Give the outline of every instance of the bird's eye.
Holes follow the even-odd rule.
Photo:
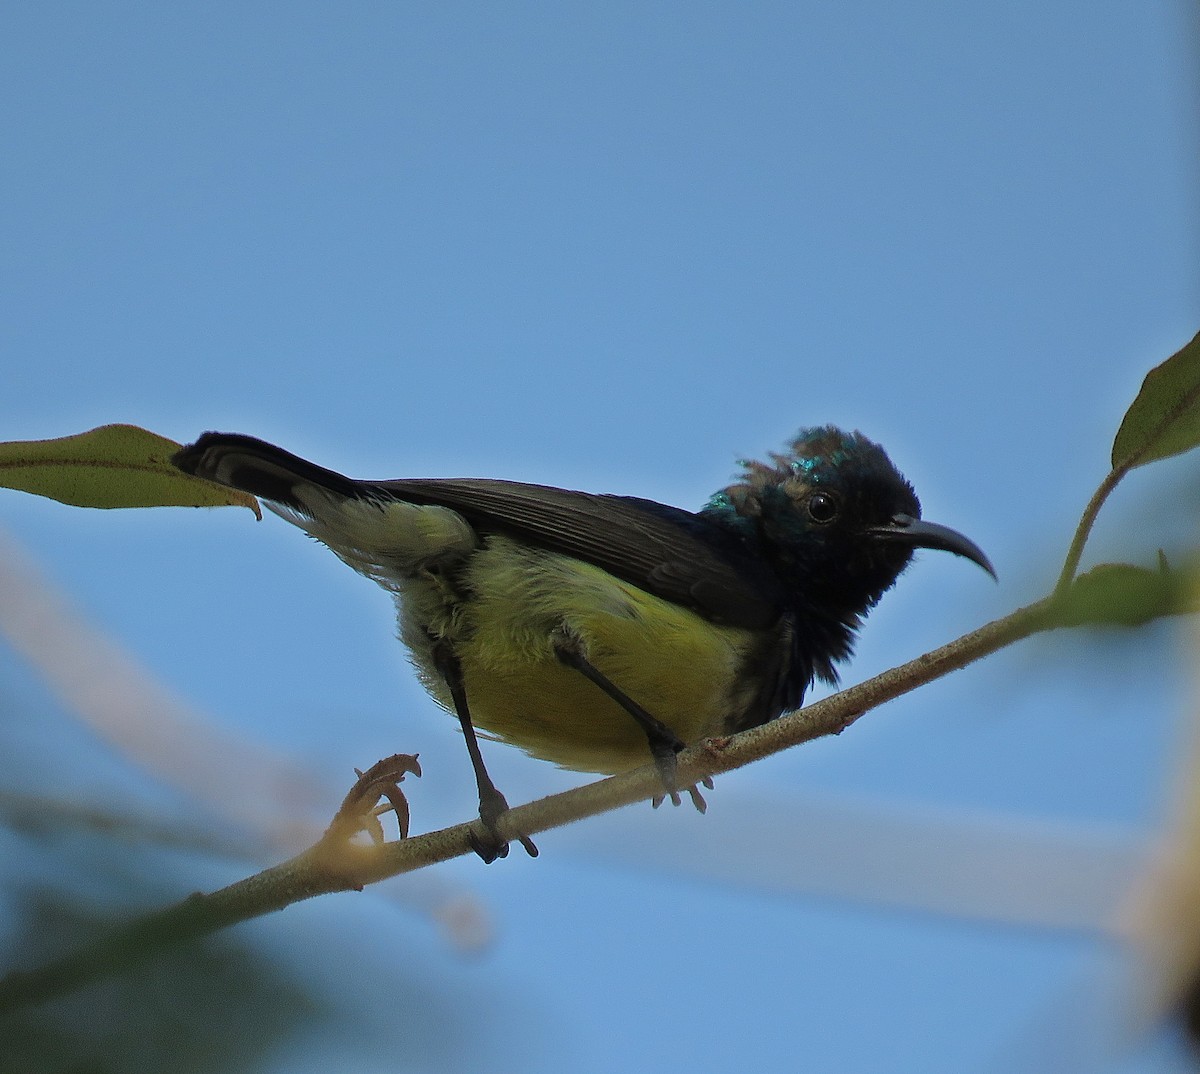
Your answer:
[[[836,518],[838,511],[837,502],[833,496],[824,492],[815,492],[809,497],[806,505],[808,514],[812,521],[819,524],[828,524]]]

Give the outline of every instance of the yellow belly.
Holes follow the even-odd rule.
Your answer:
[[[626,711],[578,672],[559,663],[552,646],[556,633],[566,629],[581,642],[587,659],[614,684],[688,743],[724,731],[728,717],[746,703],[737,690],[738,672],[764,639],[743,629],[713,625],[689,610],[653,596],[590,565],[565,557],[528,549],[501,538],[494,538],[469,561],[466,596],[454,604],[439,625],[461,660],[467,699],[475,726],[536,756],[574,770],[613,773],[649,762],[646,736]],[[436,686],[418,645],[413,654],[426,681]],[[445,691],[435,689],[435,695],[445,703]]]

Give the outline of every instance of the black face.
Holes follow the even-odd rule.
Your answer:
[[[945,527],[920,521],[920,505],[914,491],[880,447],[862,436],[827,427],[805,431],[794,441],[788,454],[772,456],[773,465],[747,462],[744,480],[724,492],[724,502],[753,527],[765,553],[802,605],[828,612],[849,623],[870,608],[906,568],[916,547],[940,548],[967,557],[991,573],[991,567],[983,553],[962,535]]]
[[[790,473],[771,489],[764,489],[760,532],[779,560],[787,564],[787,574],[802,586],[804,602],[813,601],[841,616],[858,615],[873,605],[911,561],[912,546],[901,542],[880,541],[874,531],[889,524],[897,515],[918,516],[920,507],[912,490],[880,452],[880,465],[869,470],[847,464],[822,474],[817,468]]]

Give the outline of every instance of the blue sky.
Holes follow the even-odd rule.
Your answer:
[[[924,555],[869,619],[848,682],[902,661],[1041,594],[1054,578],[1076,517],[1105,471],[1112,434],[1146,372],[1200,329],[1194,10],[1179,3],[825,4],[311,4],[32,4],[0,15],[0,331],[2,439],[44,438],[125,420],[185,442],[207,428],[254,433],[357,477],[493,475],[699,506],[743,458],[776,449],[800,426],[835,421],[883,442],[921,495],[927,516],[968,532],[998,565],[1000,586],[951,556]],[[656,862],[652,842],[677,833],[719,862],[723,847],[701,827],[724,809],[789,850],[793,829],[866,802],[883,817],[982,815],[1104,832],[1149,833],[1160,820],[1187,687],[1182,632],[1160,625],[1135,637],[1054,638],[1018,648],[870,715],[846,734],[720,779],[706,819],[639,809],[541,839],[542,859],[446,865],[444,876],[485,904],[497,935],[488,951],[466,962],[422,919],[372,895],[301,907],[244,931],[326,991],[404,965],[404,996],[428,1016],[418,1070],[471,1069],[459,1039],[481,1032],[491,1070],[729,1069],[953,1072],[1043,1068],[1037,1037],[1064,996],[1090,992],[1109,956],[1089,935],[977,923],[695,874]],[[300,758],[336,787],[381,754],[419,749],[427,772],[412,794],[417,831],[469,817],[472,785],[453,724],[422,695],[395,644],[388,598],[273,518],[256,526],[244,512],[83,512],[10,493],[0,517],[91,618],[218,724]],[[1195,542],[1195,458],[1132,476],[1100,521],[1090,559],[1180,554]],[[11,653],[0,660],[15,712],[44,714],[6,734],[24,772],[73,750],[96,801],[138,785],[70,724]],[[357,1070],[396,1069],[390,1011],[360,999],[357,1015],[314,1030],[268,1069],[323,1070],[321,1057],[355,1055]],[[493,748],[493,772],[514,802],[578,782],[509,749]],[[1106,1069],[1155,1072],[1186,1068],[1173,1041],[1161,1034]],[[217,862],[181,863],[180,892],[237,876]],[[624,857],[597,851],[611,822],[636,849]],[[761,815],[743,806],[761,792],[785,804]]]

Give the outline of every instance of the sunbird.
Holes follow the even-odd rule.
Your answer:
[[[472,846],[485,862],[508,854],[497,824],[508,805],[484,766],[475,728],[570,770],[612,774],[655,760],[666,792],[677,802],[676,756],[687,744],[759,725],[798,708],[813,680],[836,684],[835,664],[849,658],[860,622],[921,548],[946,550],[996,575],[982,549],[954,529],[921,520],[917,495],[880,446],[860,434],[828,426],[805,429],[766,462],[743,459],[739,476],[696,513],[638,497],[590,493],[496,479],[353,480],[248,435],[208,432],[173,456],[174,465],[188,473],[252,494],[394,595],[400,634],[423,686],[461,725],[477,780],[483,835],[472,835]],[[531,839],[520,837],[528,853],[537,854]]]

